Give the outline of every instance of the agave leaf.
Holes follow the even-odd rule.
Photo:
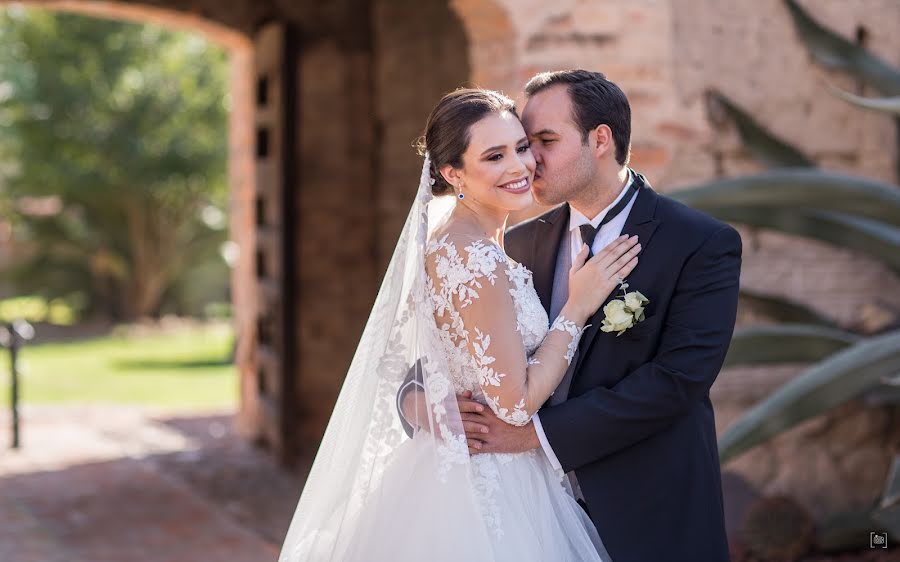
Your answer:
[[[895,186],[872,179],[816,169],[795,169],[774,170],[752,175],[720,179],[698,186],[686,188],[673,194],[675,198],[697,209],[760,206],[775,206],[782,208],[799,207],[857,215],[900,227],[900,190]]]
[[[733,336],[725,361],[725,366],[742,365],[759,365],[764,364],[819,361],[859,341],[861,337],[855,334],[837,329],[811,325],[780,325],[757,326],[739,329]]]
[[[714,90],[708,92],[707,103],[717,105],[729,119],[734,123],[744,145],[760,162],[768,167],[815,167],[814,162],[799,150],[776,136],[761,125],[749,114],[721,93]]]
[[[872,519],[877,525],[877,529],[887,531],[889,539],[900,535],[900,504],[896,503],[886,507],[880,507],[872,513]]]
[[[891,97],[881,98],[871,98],[860,96],[847,92],[828,83],[829,90],[838,97],[852,104],[862,108],[900,116],[900,95]]]
[[[868,391],[863,396],[863,402],[868,406],[900,405],[900,388],[888,385],[880,385]]]
[[[892,376],[900,371],[900,329],[883,335],[863,340],[817,364],[787,383],[762,402],[752,408],[726,431],[719,440],[720,461],[724,464],[729,460],[810,418],[817,416],[856,397],[867,390],[881,384],[882,377]]]
[[[787,233],[820,240],[847,249],[866,254],[881,261],[900,274],[900,228],[872,220],[860,218],[849,214],[776,207],[700,207],[701,209],[723,220],[758,227],[772,229]]]
[[[871,531],[878,530],[887,531],[889,539],[900,535],[900,453],[894,457],[886,482],[885,489],[875,510],[863,508],[834,515],[827,519],[818,532],[817,545],[821,550],[832,551],[852,548],[859,545],[860,537],[866,537]]]
[[[810,308],[785,298],[756,292],[746,289],[741,289],[739,297],[739,305],[746,305],[766,316],[783,323],[804,324],[837,328],[835,323]]]
[[[836,552],[851,549],[855,550],[859,548],[861,537],[868,539],[870,533],[880,527],[874,520],[871,508],[860,508],[854,510],[838,513],[830,516],[818,527],[816,535],[816,548],[824,552]]]
[[[815,60],[826,67],[847,71],[863,80],[887,96],[900,95],[900,71],[871,53],[824,26],[814,19],[794,0],[784,0],[801,39]]]
[[[886,485],[879,507],[883,508],[895,505],[900,504],[900,454],[894,455],[894,457]]]

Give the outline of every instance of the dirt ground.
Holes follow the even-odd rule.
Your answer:
[[[26,407],[22,416],[21,450],[12,450],[9,410],[0,411],[0,562],[192,562],[203,561],[254,562],[275,561],[302,488],[301,478],[278,467],[270,456],[234,434],[231,413],[183,414],[117,406],[65,407]]]
[[[22,422],[22,449],[10,450],[10,412],[0,411],[0,562],[275,562],[299,497],[308,463],[293,473],[280,468],[269,454],[235,435],[230,412],[180,413],[121,406],[25,407]],[[807,556],[801,562],[900,562],[900,549],[847,553],[838,557]],[[734,552],[734,562],[764,562],[742,553]]]

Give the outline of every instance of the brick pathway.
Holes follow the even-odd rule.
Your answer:
[[[301,490],[302,479],[277,467],[270,457],[235,435],[230,414],[186,415],[119,406],[65,407],[27,407],[23,416],[22,450],[10,450],[9,411],[0,409],[0,562],[266,562],[275,560]]]
[[[276,466],[272,458],[237,436],[232,429],[232,416],[226,413],[180,414],[117,406],[87,407],[28,407],[23,418],[23,448],[18,452],[9,450],[9,411],[0,410],[0,562],[274,562],[300,494],[303,479]],[[809,555],[801,562],[900,562],[897,549],[885,551],[864,551],[830,557]],[[735,562],[766,562],[755,558],[735,555]]]

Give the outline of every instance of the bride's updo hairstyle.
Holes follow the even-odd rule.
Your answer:
[[[444,96],[432,111],[428,118],[424,136],[417,141],[419,155],[429,154],[431,161],[430,175],[434,180],[431,192],[436,196],[453,194],[453,188],[438,171],[446,164],[458,169],[463,167],[462,156],[470,144],[470,128],[487,115],[508,112],[518,117],[514,103],[511,99],[496,91],[484,89],[460,88]]]

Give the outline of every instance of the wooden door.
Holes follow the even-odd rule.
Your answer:
[[[256,103],[255,119],[256,133],[255,149],[257,194],[255,204],[255,272],[258,290],[256,329],[256,373],[259,425],[263,439],[283,462],[288,463],[293,457],[294,447],[289,438],[290,414],[294,402],[295,340],[296,319],[292,316],[295,309],[294,268],[294,187],[293,169],[289,164],[295,138],[296,80],[291,27],[283,22],[273,22],[261,27],[255,39]]]

